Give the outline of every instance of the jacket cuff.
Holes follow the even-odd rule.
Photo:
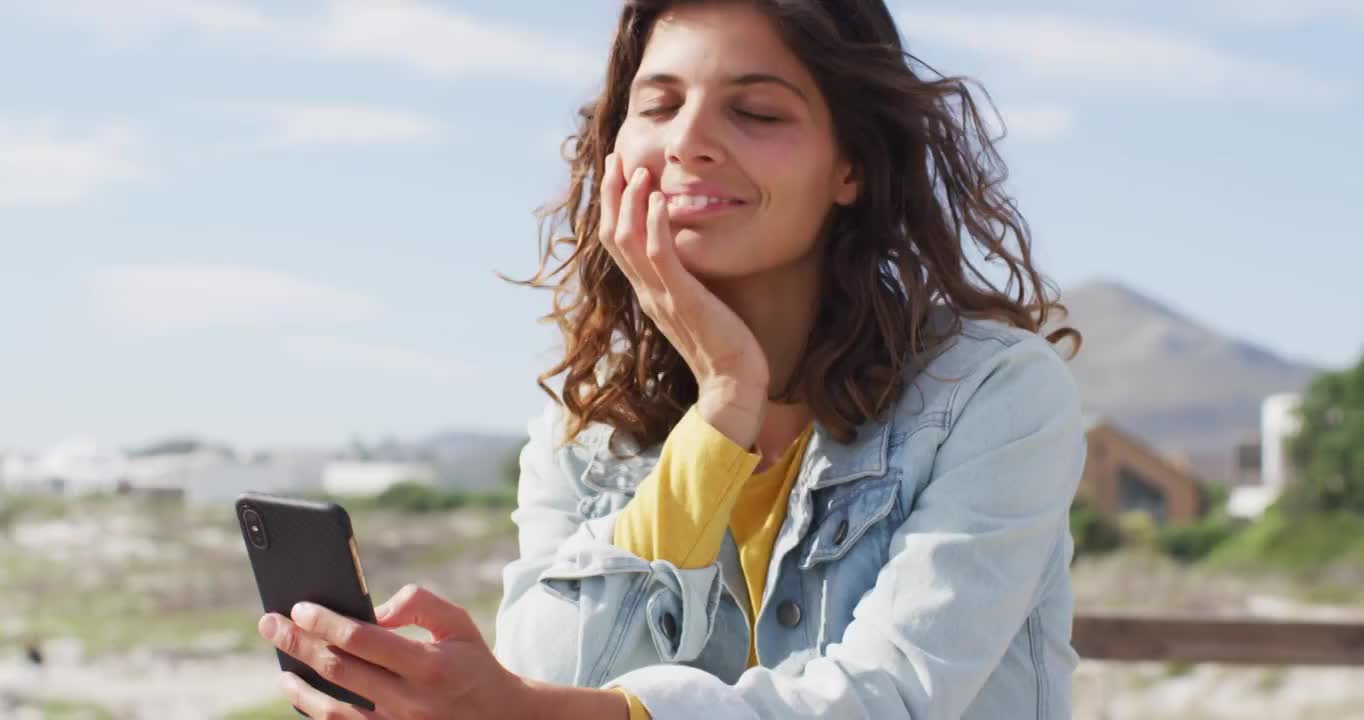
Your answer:
[[[680,569],[669,562],[659,560],[651,564],[653,572],[652,581],[644,586],[647,597],[645,605],[646,622],[661,659],[666,663],[689,662],[698,658],[713,632],[720,599],[721,579],[718,564],[696,569]]]
[[[553,563],[540,574],[538,582],[546,591],[570,602],[578,602],[584,581],[617,574],[643,574],[648,576],[633,592],[642,593],[645,622],[661,660],[665,662],[689,662],[699,657],[713,631],[718,611],[723,583],[718,561],[702,568],[683,569],[666,560],[647,561],[604,540],[610,537],[612,515],[586,522],[557,552]],[[634,598],[626,597],[620,601],[623,608],[638,605]]]
[[[710,718],[728,720],[760,720],[759,715],[744,701],[737,689],[715,676],[702,670],[684,665],[653,665],[625,673],[609,683],[607,687],[621,687],[636,697],[661,718]]]

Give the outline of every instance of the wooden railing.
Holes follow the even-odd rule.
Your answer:
[[[1364,666],[1364,623],[1297,622],[1232,619],[1184,619],[1131,616],[1081,614],[1074,619],[1072,644],[1082,658],[1119,661],[1168,661],[1194,663],[1207,662],[1243,664]]]

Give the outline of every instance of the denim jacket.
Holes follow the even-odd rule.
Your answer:
[[[1069,719],[1071,676],[1078,659],[1070,643],[1073,603],[1068,569],[1073,552],[1067,514],[1082,471],[1085,443],[1077,388],[1062,357],[1038,335],[986,320],[963,320],[961,331],[913,378],[896,406],[883,417],[862,425],[850,445],[837,442],[816,421],[774,547],[756,625],[758,667],[748,668],[750,602],[731,536],[714,564],[694,570],[643,559],[612,545],[613,522],[658,458],[661,447],[635,448],[632,456],[616,460],[607,448],[611,428],[594,424],[567,445],[557,447],[560,414],[553,402],[530,426],[530,441],[522,451],[517,510],[520,557],[504,568],[504,593],[496,620],[496,654],[506,667],[525,677],[581,686],[622,686],[639,697],[656,720],[747,720],[759,718]]]

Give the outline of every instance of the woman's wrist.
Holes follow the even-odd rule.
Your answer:
[[[523,679],[515,709],[511,716],[518,720],[629,720],[629,704],[625,695],[617,690],[566,686]]]
[[[738,445],[751,451],[756,441],[763,423],[766,406],[766,388],[756,384],[745,384],[730,380],[711,380],[700,386],[696,406],[698,414],[711,426]]]

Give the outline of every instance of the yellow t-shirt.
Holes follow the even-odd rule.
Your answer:
[[[681,568],[702,568],[716,561],[727,525],[734,537],[750,599],[750,629],[755,627],[775,537],[784,520],[789,492],[793,485],[813,427],[809,425],[775,463],[754,475],[762,456],[747,452],[705,421],[693,405],[665,440],[657,467],[640,483],[635,496],[619,515],[613,533],[613,543],[647,560],[665,559]],[[650,716],[637,698],[621,688],[630,703],[630,720],[647,720]],[[755,638],[751,631],[748,666],[757,665]]]

